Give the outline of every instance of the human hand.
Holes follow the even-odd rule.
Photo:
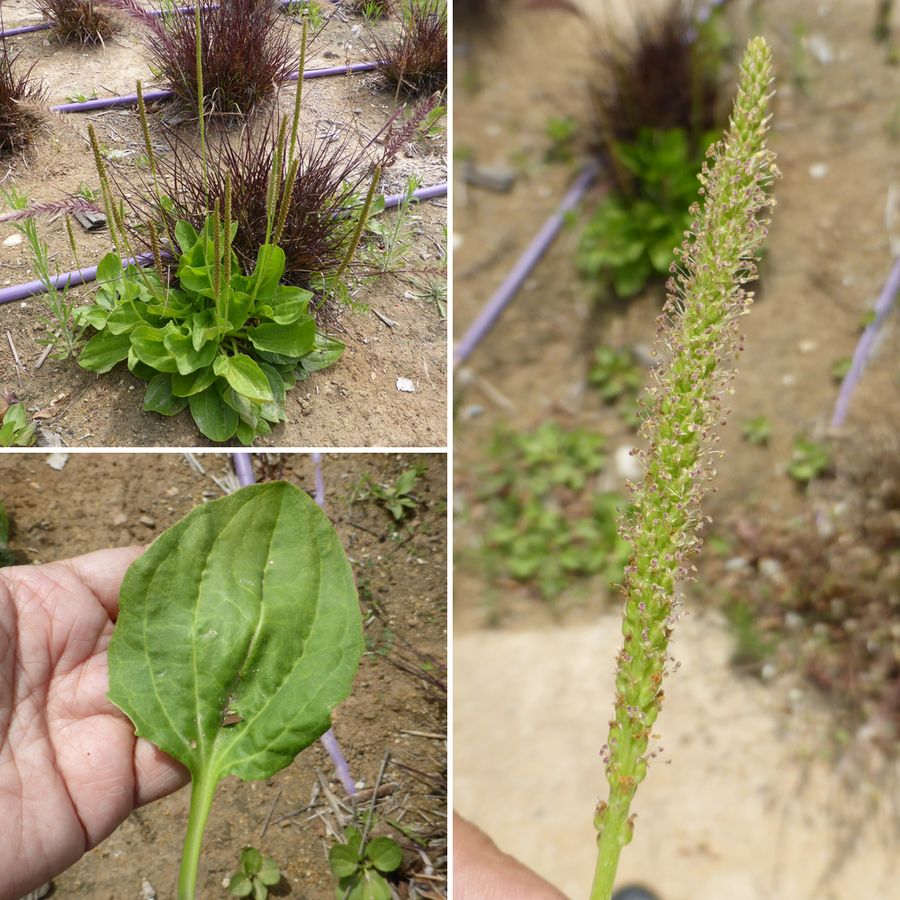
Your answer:
[[[109,835],[137,807],[163,797],[189,781],[188,771],[148,742],[135,737],[132,722],[105,697],[108,687],[107,649],[118,612],[118,591],[128,565],[144,551],[134,547],[102,551],[56,563],[0,569],[0,874],[0,900],[16,900],[70,866]]]
[[[453,849],[454,900],[565,900],[565,895],[511,856],[501,851],[491,839],[479,829],[458,814],[454,814]]]

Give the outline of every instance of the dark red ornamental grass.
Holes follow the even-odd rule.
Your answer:
[[[280,14],[274,0],[224,0],[219,4],[201,2],[201,52],[205,107],[212,114],[247,114],[272,95],[276,87],[298,68],[299,45],[291,38],[289,20]],[[187,109],[196,111],[198,103],[195,18],[191,15],[172,15],[166,21],[144,18],[150,32],[147,40],[151,65],[159,72],[159,79]]]
[[[368,6],[372,8],[376,11],[376,18],[380,20],[389,17],[395,8],[395,0],[345,0],[342,6],[356,14],[362,15]]]
[[[375,37],[376,57],[383,62],[378,70],[400,91],[412,94],[424,94],[442,90],[447,85],[447,48],[448,40],[446,0],[410,0],[409,6],[404,13],[400,34],[395,41],[387,40],[379,36]]]
[[[33,67],[25,67],[17,63],[18,54],[10,53],[5,39],[0,39],[0,156],[20,149],[26,145],[39,125],[39,119],[32,106],[44,98],[44,90],[42,84],[32,77]]]
[[[36,4],[42,15],[54,23],[54,36],[64,43],[76,43],[87,45],[101,43],[113,33],[115,24],[108,8],[94,0],[36,0]]]

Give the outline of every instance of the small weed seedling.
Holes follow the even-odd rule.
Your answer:
[[[392,516],[396,522],[400,522],[409,515],[416,511],[421,502],[412,492],[416,482],[423,473],[423,468],[419,466],[413,466],[402,473],[393,485],[381,484],[376,482],[367,476],[363,480],[361,487],[355,498],[360,501],[372,501],[384,507]]]
[[[377,237],[377,243],[367,245],[368,255],[382,274],[401,268],[415,242],[415,237],[410,221],[412,216],[411,209],[414,203],[413,194],[421,185],[419,177],[412,174],[407,180],[400,203],[389,215],[382,217],[385,212],[383,196],[379,196],[373,204],[366,229]]]
[[[250,897],[254,900],[267,900],[269,888],[278,884],[282,877],[278,866],[274,859],[263,856],[256,848],[248,847],[241,852],[239,869],[231,876],[229,884],[229,892],[235,897]]]
[[[798,436],[794,441],[791,459],[788,465],[787,472],[792,479],[804,486],[825,474],[831,468],[831,459],[828,449],[825,445],[803,436]]]
[[[616,348],[601,346],[595,353],[594,360],[588,375],[588,384],[598,391],[605,403],[613,404],[622,399],[635,397],[643,384],[643,379],[633,352],[627,348]]]
[[[622,500],[618,495],[601,493],[585,504],[581,497],[604,468],[606,460],[603,437],[580,429],[570,430],[550,421],[531,432],[498,431],[490,451],[494,462],[485,473],[482,493],[490,523],[484,536],[485,562],[494,577],[507,577],[535,585],[544,600],[553,601],[572,580],[604,573],[613,581],[621,578],[626,548],[616,532],[616,511]]]
[[[655,369],[642,433],[647,445],[641,452],[644,476],[634,488],[632,509],[622,518],[621,532],[631,551],[624,578],[623,643],[617,661],[614,711],[607,742],[602,751],[609,788],[608,800],[598,804],[595,813],[598,853],[591,900],[610,900],[621,852],[633,837],[634,817],[629,812],[639,784],[645,777],[651,755],[650,742],[663,700],[663,684],[670,658],[669,635],[679,613],[676,583],[690,576],[690,559],[700,547],[701,502],[706,483],[713,475],[713,457],[705,448],[723,417],[721,398],[728,390],[733,373],[725,364],[741,346],[740,321],[753,299],[743,288],[756,274],[755,262],[766,234],[766,212],[773,202],[766,191],[775,175],[774,156],[765,143],[769,124],[768,104],[772,77],[771,52],[762,37],[751,40],[744,57],[730,125],[722,141],[716,145],[702,171],[703,206],[694,206],[692,227],[679,252],[658,338],[666,361]]]
[[[390,900],[392,894],[385,876],[395,871],[401,866],[403,858],[401,849],[396,842],[387,837],[377,837],[367,842],[355,826],[348,826],[344,832],[345,843],[333,846],[329,852],[329,860],[332,871],[339,880],[336,896],[339,900]]]
[[[840,358],[833,363],[830,370],[832,378],[838,383],[842,382],[849,372],[852,366],[852,357],[847,356]]]
[[[763,446],[767,445],[770,439],[772,430],[770,421],[764,416],[758,416],[745,421],[742,426],[742,433],[745,440],[752,445],[757,446]]]
[[[218,783],[231,774],[246,780],[269,779],[330,728],[332,710],[349,694],[363,649],[361,616],[352,571],[333,526],[310,497],[289,482],[272,482],[248,486],[229,496],[200,505],[156,539],[126,573],[120,592],[120,611],[109,647],[109,699],[131,719],[137,733],[183,764],[191,774],[191,801],[178,884],[178,900],[194,900],[203,835]],[[272,868],[247,857],[256,898]]]
[[[561,117],[551,116],[547,121],[545,127],[545,133],[551,144],[544,155],[548,162],[571,162],[574,156],[573,146],[578,133],[578,124],[572,117],[566,116]]]
[[[35,426],[27,422],[27,413],[23,402],[14,402],[10,404],[4,399],[0,399],[0,447],[25,447],[33,445],[35,440]]]
[[[33,256],[35,273],[44,288],[43,296],[49,315],[39,317],[48,332],[48,337],[40,339],[42,344],[59,345],[59,350],[54,354],[57,359],[64,360],[78,353],[82,345],[85,326],[78,321],[75,301],[69,297],[69,287],[58,288],[53,275],[59,275],[58,269],[51,275],[48,245],[39,237],[36,219],[30,216],[11,223],[26,239]],[[13,210],[24,211],[27,206],[27,199],[13,191],[2,191],[5,201]],[[76,246],[70,220],[66,217],[66,226],[71,249],[77,260]]]

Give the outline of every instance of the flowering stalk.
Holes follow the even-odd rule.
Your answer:
[[[648,389],[649,410],[641,429],[648,448],[641,452],[645,472],[642,483],[633,486],[632,511],[621,523],[621,533],[633,548],[624,581],[623,647],[617,658],[615,711],[604,753],[610,799],[597,807],[598,857],[591,900],[609,900],[620,854],[633,835],[630,804],[647,771],[650,734],[662,704],[670,630],[677,617],[676,585],[689,576],[688,558],[700,548],[701,496],[714,472],[709,444],[716,441],[715,426],[725,421],[720,399],[735,373],[724,366],[741,347],[739,320],[747,312],[753,297],[742,286],[756,277],[755,258],[766,235],[765,211],[775,203],[765,191],[777,173],[773,154],[766,146],[772,65],[770,49],[761,37],[750,41],[742,63],[740,81],[728,132],[709,153],[711,167],[705,163],[700,177],[703,206],[694,205],[692,228],[676,258],[656,342],[669,360],[657,368],[653,384]]]

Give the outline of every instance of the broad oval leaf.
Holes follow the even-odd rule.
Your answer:
[[[275,353],[281,356],[299,358],[314,350],[316,330],[313,317],[305,317],[300,321],[287,325],[272,323],[265,323],[246,329],[247,336],[256,349]]]
[[[223,401],[218,379],[213,384],[202,391],[189,395],[189,403],[192,416],[199,430],[207,437],[216,442],[223,442],[234,436],[237,429],[239,420],[236,412]]]
[[[162,534],[127,571],[120,593],[120,613],[109,649],[110,700],[131,718],[138,733],[184,764],[196,779],[219,781],[231,773],[245,779],[264,779],[290,764],[297,754],[329,728],[332,709],[349,694],[363,648],[361,617],[351,569],[333,526],[308,495],[287,482],[249,485],[227,497],[198,506],[186,518]],[[241,718],[236,724],[225,724],[234,714]]]
[[[224,378],[233,389],[249,399],[261,402],[270,402],[274,399],[268,379],[255,361],[245,354],[238,353],[232,356],[217,356],[214,363],[214,370],[216,374]]]
[[[185,398],[172,395],[171,375],[166,373],[158,373],[149,382],[144,396],[143,409],[147,411],[152,411],[167,416],[175,415],[187,407],[189,401]]]
[[[379,871],[389,873],[399,868],[403,860],[402,851],[396,842],[386,837],[376,837],[367,844],[366,851],[366,856]]]
[[[131,344],[129,335],[113,335],[104,330],[90,339],[83,349],[78,360],[80,366],[91,371],[102,373],[108,372],[119,362],[125,360],[128,356]]]

